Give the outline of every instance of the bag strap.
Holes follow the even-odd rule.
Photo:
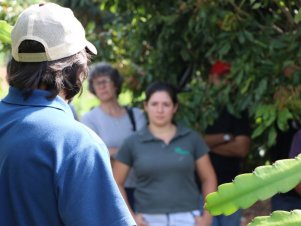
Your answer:
[[[132,130],[135,131],[136,131],[136,124],[133,111],[133,108],[126,106],[125,108],[129,117],[130,121],[132,125]]]

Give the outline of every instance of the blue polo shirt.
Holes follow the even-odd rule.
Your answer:
[[[11,226],[122,226],[131,226],[135,224],[113,178],[107,149],[102,141],[88,128],[74,119],[70,108],[66,102],[58,96],[52,100],[48,100],[49,92],[36,89],[28,99],[24,99],[20,90],[10,87],[9,93],[0,103],[0,225]]]

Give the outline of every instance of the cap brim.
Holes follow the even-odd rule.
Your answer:
[[[97,55],[97,49],[96,48],[91,42],[87,41],[86,42],[86,47],[89,52],[94,55]]]

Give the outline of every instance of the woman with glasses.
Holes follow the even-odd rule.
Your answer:
[[[89,91],[97,97],[100,102],[99,106],[94,108],[89,112],[84,115],[80,121],[89,127],[99,135],[109,149],[111,159],[113,164],[115,156],[125,138],[141,128],[146,124],[144,113],[138,108],[131,108],[129,112],[125,107],[120,105],[118,101],[118,97],[121,91],[123,80],[117,69],[108,63],[103,62],[97,63],[91,66],[88,78],[88,85]],[[126,191],[130,198],[129,199],[131,205],[133,208],[133,198],[132,198],[135,185],[135,177],[132,171],[129,177],[125,184]]]

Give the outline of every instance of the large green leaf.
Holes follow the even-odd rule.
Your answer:
[[[250,226],[300,226],[301,224],[301,210],[295,210],[290,212],[282,211],[276,211],[271,214],[271,216],[264,216],[256,217],[252,222],[247,225]]]
[[[288,120],[292,119],[293,117],[293,116],[289,110],[290,109],[284,108],[286,109],[281,110],[278,115],[277,122],[278,128],[282,130],[282,131],[286,131],[284,130],[287,129],[288,125]]]
[[[12,28],[13,27],[6,22],[7,21],[1,20],[0,21],[0,42],[5,43],[10,43],[11,41],[10,35]]]
[[[259,200],[264,200],[279,192],[284,193],[295,187],[301,180],[301,154],[295,159],[278,160],[272,165],[257,167],[252,173],[242,174],[236,177],[233,182],[220,185],[217,192],[209,194],[206,198],[205,208],[214,216],[222,214],[229,215],[241,208],[245,209],[249,207]]]

